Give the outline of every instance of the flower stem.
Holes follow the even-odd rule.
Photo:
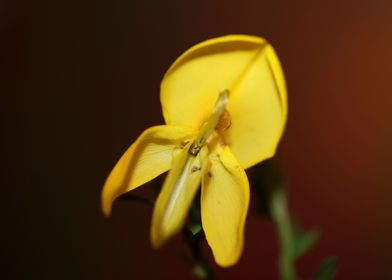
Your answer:
[[[294,263],[295,259],[294,252],[294,241],[293,232],[289,215],[288,210],[286,197],[283,188],[276,188],[271,192],[270,202],[270,206],[272,217],[276,225],[277,230],[279,239],[280,247],[280,254],[279,265],[281,280],[296,280]]]
[[[199,279],[204,280],[213,280],[214,278],[212,270],[209,266],[208,262],[204,257],[202,251],[202,243],[205,238],[204,232],[201,227],[200,206],[196,201],[191,208],[189,212],[188,219],[188,224],[184,228],[183,233],[184,239],[188,246],[192,255],[193,263],[193,267],[192,271],[194,276]]]

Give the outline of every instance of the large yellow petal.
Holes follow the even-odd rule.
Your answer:
[[[187,128],[175,126],[155,126],[144,131],[134,143],[130,146],[117,163],[106,180],[102,193],[102,208],[105,215],[109,215],[111,210],[112,204],[115,199],[122,194],[131,190],[151,180],[166,171],[170,169],[173,151],[176,147],[180,147],[184,141],[189,141],[194,137],[194,133]]]
[[[211,166],[210,171],[203,177],[202,188],[201,205],[202,223],[206,238],[212,250],[216,262],[221,266],[225,267],[233,265],[237,262],[242,252],[243,247],[244,231],[245,222],[249,203],[249,184],[245,172],[227,146],[222,151],[211,155]]]
[[[207,147],[203,147],[196,156],[192,155],[188,152],[191,142],[183,149],[179,150],[174,153],[172,168],[167,177],[155,205],[151,228],[151,241],[154,248],[161,246],[167,239],[181,230],[185,222],[190,207],[200,184],[201,178],[208,166]]]
[[[194,126],[198,128],[210,114],[220,91],[231,88],[238,79],[245,68],[254,55],[255,50],[266,43],[263,39],[255,37],[239,35],[233,35],[212,39],[198,44],[191,48],[179,57],[173,64],[166,73],[161,84],[161,100],[165,121],[169,124],[177,124]]]
[[[277,57],[271,46],[267,45],[258,52],[251,67],[247,70],[246,79],[239,83],[234,93],[230,98],[227,108],[231,116],[231,127],[224,134],[224,142],[229,145],[233,153],[241,164],[245,169],[262,161],[273,156],[283,132],[287,115],[287,101],[285,85],[281,68]]]
[[[243,167],[247,168],[273,155],[283,130],[286,118],[287,110],[286,90],[282,71],[278,60],[271,46],[262,38],[244,35],[230,35],[205,41],[191,48],[178,58],[166,73],[161,84],[161,101],[165,120],[167,124],[183,125],[199,128],[209,116],[220,91],[227,89],[231,92],[227,108],[232,118],[232,126],[225,135],[225,140],[231,147],[233,152]]]

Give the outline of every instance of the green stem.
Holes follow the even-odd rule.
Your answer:
[[[208,261],[204,257],[202,251],[202,241],[205,240],[205,236],[201,226],[200,206],[196,201],[192,206],[189,212],[188,219],[188,224],[184,229],[183,233],[191,252],[194,261],[193,266],[193,275],[197,278],[203,280],[212,280],[214,279],[212,270],[209,266]]]
[[[288,211],[287,202],[284,190],[280,188],[276,188],[273,192],[272,190],[270,204],[271,202],[271,211],[272,217],[276,225],[278,233],[280,245],[280,262],[279,260],[280,275],[282,280],[295,280],[294,253],[293,232]]]

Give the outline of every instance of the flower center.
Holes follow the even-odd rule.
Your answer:
[[[231,123],[230,113],[225,109],[228,102],[229,89],[221,91],[216,102],[212,113],[208,120],[203,124],[198,135],[190,147],[188,152],[195,157],[209,138],[213,133],[215,129],[218,131],[223,131],[230,127]]]

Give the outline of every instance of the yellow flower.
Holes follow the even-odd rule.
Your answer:
[[[152,127],[145,130],[123,155],[108,177],[102,192],[102,207],[105,214],[110,215],[112,204],[116,197],[137,187],[170,170],[154,207],[151,230],[151,241],[154,248],[158,247],[168,239],[182,229],[197,190],[201,183],[201,211],[202,225],[209,245],[218,264],[225,267],[235,264],[241,255],[243,244],[244,227],[249,203],[249,184],[244,170],[274,155],[278,143],[284,128],[287,112],[286,92],[283,74],[277,57],[272,47],[262,38],[244,35],[230,35],[205,41],[191,48],[178,58],[166,73],[161,84],[161,102],[166,125]]]

